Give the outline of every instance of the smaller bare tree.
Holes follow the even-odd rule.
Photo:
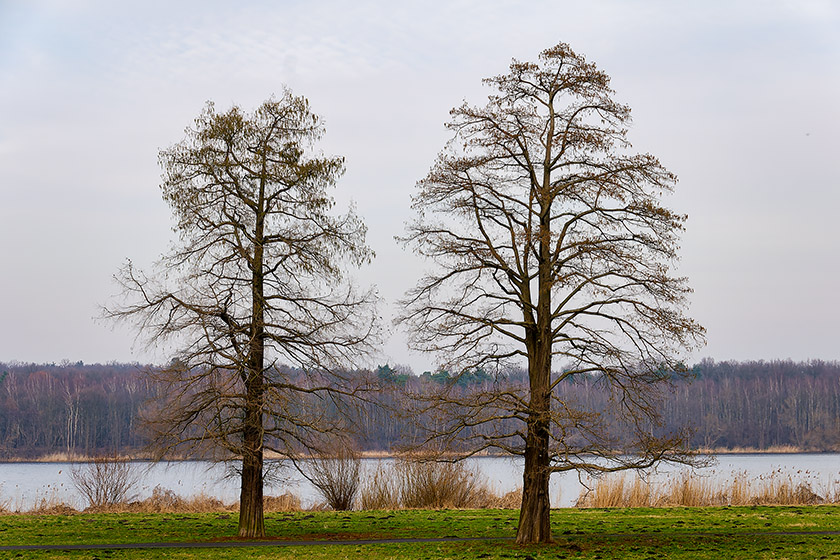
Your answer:
[[[332,510],[341,511],[352,509],[361,485],[361,457],[356,449],[346,444],[341,444],[333,450],[317,452],[306,465],[302,472],[307,479],[313,484]]]
[[[127,502],[137,497],[133,491],[139,481],[139,476],[128,459],[113,456],[111,457],[98,457],[88,462],[75,464],[70,471],[70,477],[77,490],[87,500],[90,507],[95,508],[107,507]]]

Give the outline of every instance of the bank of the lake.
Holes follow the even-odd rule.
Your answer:
[[[780,454],[750,453],[718,455],[711,466],[693,470],[695,474],[715,483],[723,483],[734,478],[759,479],[771,477],[787,477],[793,484],[804,483],[818,491],[831,488],[840,480],[840,454]],[[132,464],[137,480],[135,490],[138,498],[147,498],[157,486],[184,497],[207,495],[231,504],[238,499],[239,485],[234,466],[203,461],[177,461],[156,463],[139,461]],[[66,504],[77,509],[84,509],[85,504],[71,481],[70,472],[75,464],[68,462],[40,463],[0,463],[0,504],[13,511],[26,511],[42,500]],[[482,457],[467,460],[467,464],[483,478],[494,492],[501,494],[520,487],[523,464],[520,458]],[[267,488],[266,495],[290,492],[299,496],[305,508],[320,500],[317,492],[297,471],[281,461],[273,461],[274,484]],[[555,507],[573,506],[583,491],[592,482],[586,476],[578,477],[577,473],[565,473],[552,476],[551,499]],[[686,472],[687,466],[664,465],[650,474],[649,479],[654,482]],[[365,458],[362,463],[364,476],[392,463],[390,458]]]

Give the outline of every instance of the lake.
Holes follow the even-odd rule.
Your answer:
[[[840,481],[840,454],[828,453],[824,454],[727,454],[717,456],[716,464],[694,471],[699,475],[723,482],[741,474],[753,479],[778,475],[790,476],[794,481],[807,483],[818,492],[836,481]],[[73,463],[0,463],[0,503],[12,510],[27,510],[42,499],[62,502],[81,510],[86,505],[74,486],[69,475]],[[202,493],[219,498],[227,503],[238,501],[238,479],[226,475],[226,466],[202,461],[180,461],[159,463],[137,462],[131,464],[140,479],[136,491],[140,498],[148,497],[156,485],[186,497]],[[495,491],[500,494],[521,486],[523,462],[520,458],[481,457],[468,460],[468,465],[484,477]],[[267,495],[278,494],[289,491],[300,496],[305,506],[320,501],[315,489],[298,473],[290,468],[280,468],[278,482],[265,490]],[[567,507],[574,504],[584,487],[575,473],[553,474],[551,485],[551,500],[554,507]],[[651,474],[653,480],[689,469],[683,466],[666,466]],[[391,459],[363,459],[363,472],[372,472],[378,465],[390,463]]]

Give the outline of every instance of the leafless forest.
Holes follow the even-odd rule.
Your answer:
[[[668,424],[660,429],[674,430],[687,426],[694,428],[693,447],[705,449],[766,449],[783,448],[810,451],[840,451],[840,362],[808,361],[715,362],[707,360],[693,366],[693,381],[677,383],[675,390],[666,396],[664,416]],[[38,364],[0,363],[0,459],[24,459],[54,456],[87,456],[141,453],[146,443],[141,417],[144,409],[155,396],[155,389],[145,373],[149,368],[135,364]],[[391,452],[419,437],[424,423],[433,422],[433,418],[420,419],[419,425],[399,414],[399,399],[407,390],[420,391],[453,382],[455,391],[477,391],[495,383],[526,383],[525,371],[509,370],[497,378],[480,370],[468,372],[455,378],[442,373],[416,375],[383,365],[372,374],[381,384],[364,402],[356,403],[348,429],[353,429],[361,450]],[[587,404],[592,410],[609,411],[608,396],[597,379],[580,378],[563,386],[563,398]],[[369,377],[372,372],[357,372],[359,376]],[[329,408],[336,404],[324,402],[319,404]]]

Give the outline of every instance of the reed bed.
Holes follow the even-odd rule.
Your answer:
[[[686,472],[669,475],[653,475],[647,478],[629,474],[607,475],[591,481],[588,489],[581,493],[575,505],[580,508],[777,505],[799,505],[840,504],[840,483],[836,480],[821,482],[811,473],[800,471],[791,473],[778,471],[752,478],[745,472],[734,473],[726,479]],[[415,458],[402,458],[389,465],[381,465],[361,478],[361,489],[352,507],[363,510],[519,508],[521,501],[521,488],[501,494],[493,490],[482,476],[462,463],[440,462]],[[87,506],[86,512],[190,513],[238,511],[238,503],[225,503],[217,498],[205,494],[189,497],[179,496],[171,490],[157,486],[148,498],[124,500],[116,503]],[[56,488],[49,487],[24,509],[20,500],[16,505],[4,498],[0,486],[0,514],[20,513],[43,514],[73,514],[81,511],[63,502]],[[287,492],[280,495],[265,497],[265,512],[274,512],[331,509],[327,502],[304,507],[299,496]]]
[[[500,509],[517,508],[521,501],[521,489],[514,490],[498,496],[482,476],[462,463],[441,462],[432,460],[401,459],[389,467],[378,467],[363,483],[359,495],[358,506],[364,510],[425,509],[443,509],[447,508],[468,509],[496,508]]]
[[[156,487],[150,497],[140,500],[97,506],[89,506],[82,510],[66,503],[54,496],[43,496],[35,500],[35,504],[28,508],[12,507],[6,502],[0,503],[0,515],[23,513],[38,515],[71,515],[81,513],[196,513],[237,512],[240,505],[236,502],[227,504],[217,498],[204,494],[188,497],[177,495],[173,491]],[[303,510],[300,498],[292,493],[285,493],[278,496],[265,496],[264,501],[265,512],[286,512]]]
[[[637,476],[618,475],[601,477],[581,493],[575,507],[581,508],[634,507],[665,507],[682,506],[689,507],[763,505],[808,505],[840,503],[840,485],[836,481],[817,489],[807,479],[797,481],[792,474],[776,471],[767,475],[751,478],[745,473],[738,473],[728,480],[721,481],[690,473],[682,473],[653,481]]]

